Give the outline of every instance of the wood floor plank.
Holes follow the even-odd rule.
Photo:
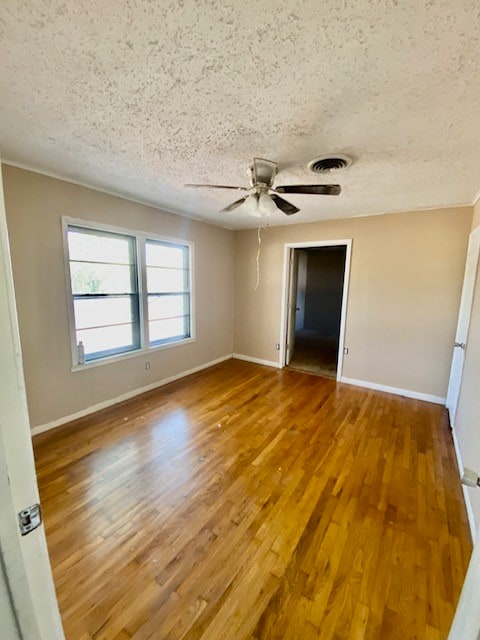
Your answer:
[[[446,640],[471,551],[471,542],[446,411],[443,407],[337,383],[333,380],[285,369],[281,371],[232,360],[34,438],[34,448],[49,548],[61,612],[68,640],[309,640],[317,637],[323,640]]]

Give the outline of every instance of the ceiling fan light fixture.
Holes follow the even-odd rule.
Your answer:
[[[244,206],[245,211],[251,216],[260,218],[262,215],[259,204],[259,197],[257,193],[255,193],[248,196],[245,201]]]
[[[278,208],[270,196],[266,193],[261,193],[259,197],[259,207],[261,214],[268,216],[273,214],[277,212]]]

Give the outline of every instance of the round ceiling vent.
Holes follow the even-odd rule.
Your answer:
[[[315,158],[308,163],[308,169],[315,173],[326,173],[343,169],[351,165],[353,160],[350,156],[343,154],[337,154],[333,155],[325,155]]]

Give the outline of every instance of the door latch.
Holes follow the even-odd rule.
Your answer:
[[[18,513],[18,516],[20,532],[22,536],[26,535],[38,527],[39,527],[42,521],[42,517],[40,504],[37,503],[25,509]]]

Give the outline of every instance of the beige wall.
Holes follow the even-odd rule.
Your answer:
[[[472,229],[473,231],[476,227],[480,226],[480,197],[475,204],[474,206],[474,210],[472,222]]]
[[[167,213],[120,198],[3,164],[5,198],[30,417],[32,426],[44,424],[232,353],[234,233],[228,230]],[[193,241],[195,245],[195,262],[196,342],[149,353],[72,373],[63,252],[61,215],[74,217]],[[144,368],[147,360],[152,364],[149,372]]]
[[[344,361],[343,375],[350,378],[442,397],[446,395],[454,336],[456,327],[468,238],[472,217],[472,207],[412,212],[271,228],[262,233],[261,283],[255,292],[257,239],[255,231],[236,232],[236,249],[234,349],[236,353],[272,361],[279,360],[274,344],[280,340],[280,324],[284,243],[353,238],[345,344],[350,350]]]

